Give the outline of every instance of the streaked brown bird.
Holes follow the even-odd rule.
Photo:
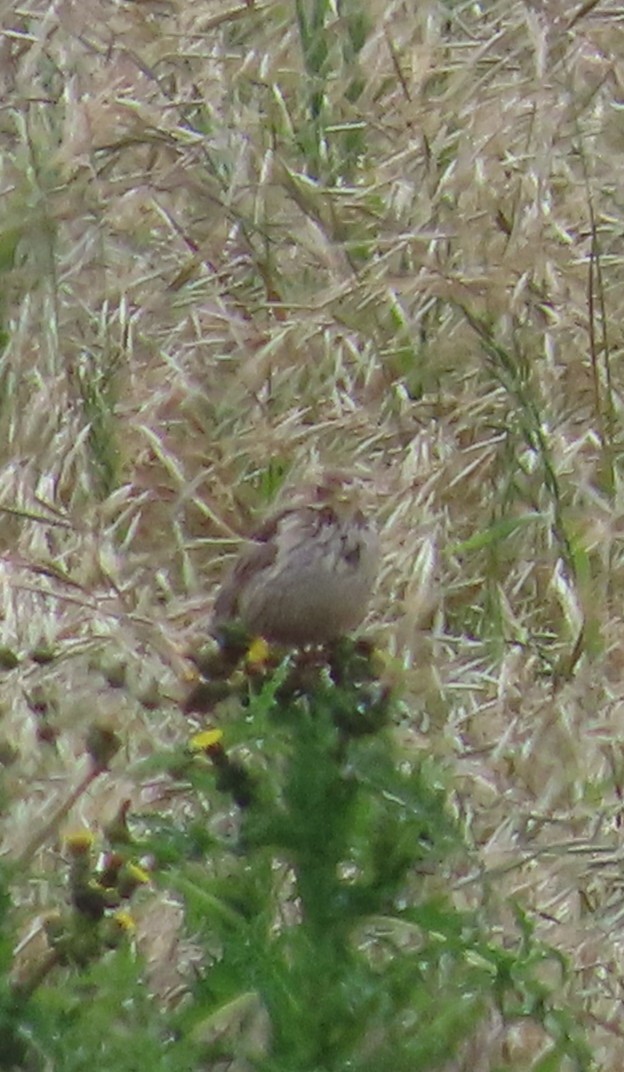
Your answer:
[[[215,603],[213,621],[216,632],[223,624],[238,621],[252,634],[262,636],[268,641],[293,646],[327,643],[355,628],[365,615],[377,572],[379,560],[379,542],[376,527],[361,507],[361,485],[356,478],[340,471],[326,471],[316,480],[300,488],[251,536],[249,546],[243,550],[226,576]]]

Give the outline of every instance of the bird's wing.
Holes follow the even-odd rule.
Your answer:
[[[267,537],[264,542],[255,542],[242,552],[226,578],[215,602],[213,616],[216,624],[236,619],[239,609],[238,605],[239,597],[250,577],[271,565],[275,560],[278,549],[276,544]]]

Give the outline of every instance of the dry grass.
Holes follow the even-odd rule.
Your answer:
[[[5,349],[0,365],[1,643],[22,658],[2,683],[3,735],[19,752],[5,779],[13,805],[5,843],[13,849],[78,778],[83,729],[96,711],[118,724],[131,762],[159,740],[181,740],[186,729],[173,703],[149,710],[154,687],[175,698],[183,665],[178,653],[205,620],[224,556],[288,470],[295,478],[315,458],[369,470],[385,532],[386,561],[370,627],[393,655],[411,716],[405,744],[444,755],[455,770],[458,803],[498,897],[513,895],[537,913],[545,938],[570,954],[600,1068],[621,1067],[624,1055],[620,1017],[623,675],[621,603],[624,584],[621,463],[624,147],[621,112],[624,78],[624,16],[615,1],[573,6],[561,2],[367,3],[368,31],[360,51],[354,5],[328,18],[325,56],[315,73],[311,50],[305,75],[293,4],[215,0],[127,3],[26,0],[19,8],[3,5],[0,44],[0,261]],[[119,777],[97,784],[74,820],[92,822],[134,788]],[[60,735],[54,748],[36,742],[42,690]],[[114,690],[92,666],[94,655],[115,671],[122,656],[128,663],[128,688]],[[520,1068],[538,1041],[520,1037],[505,1044]],[[46,905],[47,878],[31,888],[32,905]],[[57,654],[47,666],[31,660],[43,645]],[[318,119],[309,117],[316,88],[323,102]]]

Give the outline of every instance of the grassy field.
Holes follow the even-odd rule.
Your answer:
[[[366,631],[384,652],[407,714],[398,731],[405,752],[430,753],[449,769],[456,811],[474,848],[474,871],[456,875],[459,902],[485,875],[502,929],[510,899],[532,915],[541,937],[570,958],[569,993],[583,1015],[600,1069],[624,1064],[621,1011],[624,684],[621,419],[624,304],[624,14],[615,0],[493,0],[489,2],[150,0],[135,3],[27,1],[2,7],[0,43],[0,310],[3,351],[0,361],[0,644],[7,667],[0,682],[5,782],[4,850],[16,855],[83,775],[83,733],[95,717],[108,720],[122,737],[124,761],[82,795],[64,826],[95,825],[138,789],[123,765],[185,735],[187,725],[177,706],[186,673],[185,650],[204,630],[225,560],[286,479],[298,479],[312,462],[355,466],[370,478],[371,502],[383,532],[384,566]],[[143,920],[154,990],[166,994],[184,970],[184,950],[176,947],[176,907],[157,941]],[[23,927],[48,905],[56,865],[51,844],[22,893]],[[542,1040],[520,1030],[504,1042],[509,1068],[529,1069]],[[495,1022],[480,1041],[479,1070],[497,1067],[501,1042]],[[141,787],[140,805],[162,798],[160,784]]]

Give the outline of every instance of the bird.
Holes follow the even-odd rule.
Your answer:
[[[213,630],[217,635],[224,625],[239,622],[251,635],[263,637],[267,642],[294,647],[327,644],[356,628],[365,616],[379,566],[380,544],[376,525],[361,503],[361,482],[353,475],[341,470],[323,470],[314,478],[282,496],[282,503],[256,530],[225,576],[213,608]]]

